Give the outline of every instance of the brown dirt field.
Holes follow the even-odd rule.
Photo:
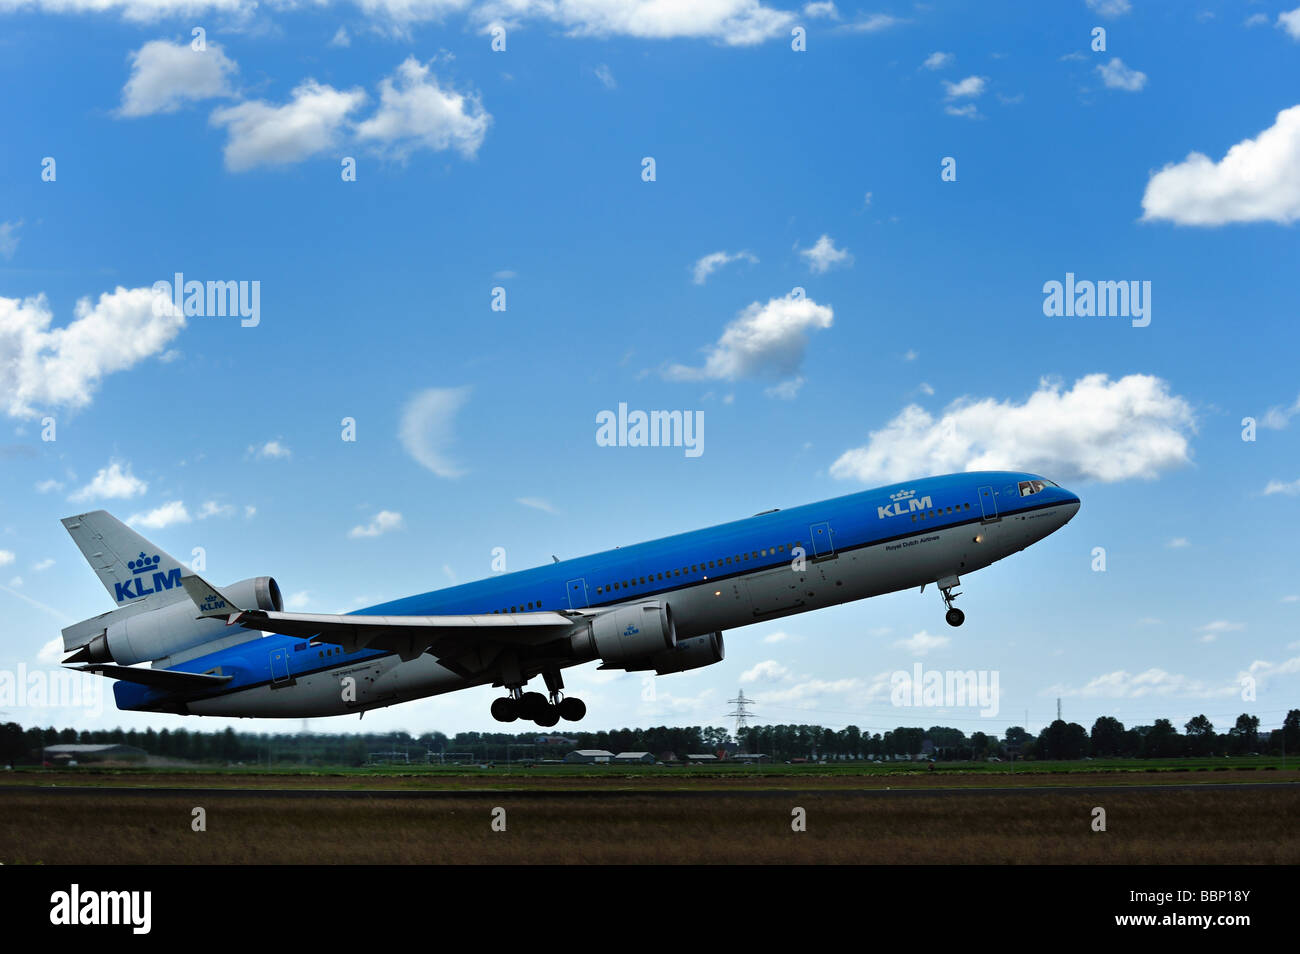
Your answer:
[[[868,797],[830,793],[768,794],[686,798],[636,794],[583,799],[564,796],[479,798],[287,798],[224,796],[207,799],[207,832],[194,833],[189,826],[197,798],[181,794],[144,797],[107,792],[82,795],[7,794],[0,797],[0,860],[5,863],[114,864],[670,863],[1083,864],[1300,864],[1300,797],[1295,790],[1260,787],[1228,791],[1119,791],[1095,793],[919,795]],[[791,831],[791,810],[797,805],[807,810],[807,832]],[[506,808],[506,832],[491,831],[491,812],[498,804]],[[1106,808],[1108,832],[1091,831],[1093,806]]]

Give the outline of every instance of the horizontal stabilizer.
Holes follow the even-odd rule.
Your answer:
[[[191,691],[220,687],[231,680],[233,676],[201,673],[194,673],[163,669],[143,668],[107,664],[105,665],[89,665],[69,668],[104,676],[108,678],[132,682],[168,691]]]
[[[197,608],[199,617],[227,617],[241,610],[221,590],[194,573],[187,573],[181,576],[181,583],[185,591]]]

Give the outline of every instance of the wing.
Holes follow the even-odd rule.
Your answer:
[[[194,574],[182,576],[182,584],[202,616],[225,618],[228,624],[301,638],[315,638],[343,646],[346,652],[375,648],[398,653],[404,661],[413,659],[429,651],[450,668],[472,672],[503,648],[537,646],[556,640],[571,630],[582,616],[553,612],[497,614],[415,616],[307,614],[239,608],[229,597]]]
[[[91,673],[109,678],[137,683],[168,691],[182,691],[199,690],[219,687],[232,679],[232,675],[225,675],[194,673],[163,669],[141,668],[116,665],[87,665],[70,667],[78,671]]]

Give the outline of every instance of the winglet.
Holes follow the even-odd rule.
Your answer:
[[[244,611],[219,589],[196,574],[190,573],[181,576],[181,583],[186,592],[197,608],[199,617],[230,617]]]

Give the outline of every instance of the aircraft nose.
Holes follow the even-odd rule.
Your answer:
[[[1081,504],[1080,498],[1072,492],[1065,491],[1067,496],[1065,501],[1066,513],[1067,515],[1065,521],[1066,523],[1076,515],[1080,508]]]

